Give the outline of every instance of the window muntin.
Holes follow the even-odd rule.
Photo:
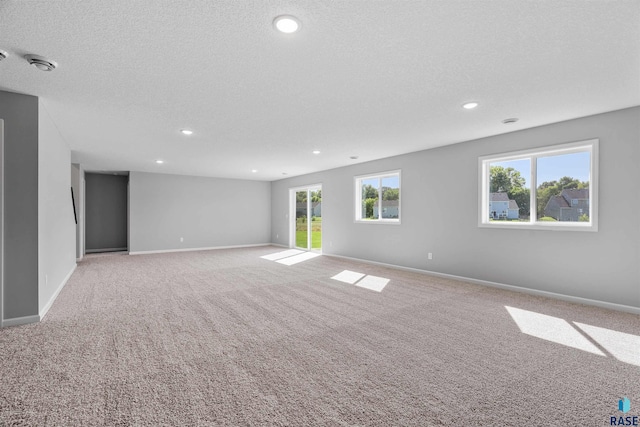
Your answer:
[[[483,157],[479,158],[480,184],[479,226],[516,228],[597,230],[597,159],[598,139],[566,144],[538,149]]]
[[[355,220],[363,222],[375,222],[396,223],[400,223],[400,171],[391,171],[378,174],[355,177],[356,211]]]

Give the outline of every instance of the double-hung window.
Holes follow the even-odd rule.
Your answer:
[[[400,223],[400,171],[390,171],[371,175],[355,177],[355,221],[362,222]]]
[[[479,157],[479,226],[499,228],[520,228],[597,231],[597,177],[598,139],[534,149]]]

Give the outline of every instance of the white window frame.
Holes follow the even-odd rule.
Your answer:
[[[378,224],[401,224],[402,209],[401,202],[402,197],[401,178],[401,170],[392,170],[394,171],[389,171],[372,174],[356,176],[354,177],[355,201],[355,223]],[[382,218],[382,179],[397,176],[398,180],[398,188],[399,192],[398,203],[398,218]],[[378,193],[379,206],[377,219],[362,219],[362,181],[370,179],[378,179],[379,181]]]
[[[567,231],[587,231],[596,232],[598,228],[598,163],[599,139],[591,139],[582,141],[543,147],[534,149],[489,155],[480,157],[478,161],[479,183],[478,227],[489,228],[525,229]],[[589,186],[590,208],[589,222],[565,222],[561,221],[555,222],[537,221],[537,212],[536,193],[538,185],[537,178],[537,161],[539,157],[585,152],[590,152],[590,169]],[[526,222],[510,221],[489,221],[489,195],[490,163],[517,160],[529,159],[531,163],[531,175],[527,180],[530,185],[530,221]]]

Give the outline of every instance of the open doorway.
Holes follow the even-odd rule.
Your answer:
[[[322,247],[322,186],[316,185],[290,189],[291,211],[290,246],[304,250],[321,251]]]

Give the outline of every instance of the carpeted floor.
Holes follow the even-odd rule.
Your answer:
[[[184,426],[429,426],[433,425],[498,426],[608,426],[610,417],[623,414],[617,411],[618,398],[628,395],[633,409],[625,415],[640,415],[640,366],[619,360],[597,343],[603,354],[595,354],[523,333],[505,307],[509,307],[640,336],[640,316],[494,289],[408,272],[322,256],[289,267],[260,257],[283,249],[272,247],[255,248],[134,256],[122,255],[90,256],[81,262],[42,323],[0,329],[0,425],[73,426],[177,425]],[[381,293],[330,279],[343,269],[391,279]]]

